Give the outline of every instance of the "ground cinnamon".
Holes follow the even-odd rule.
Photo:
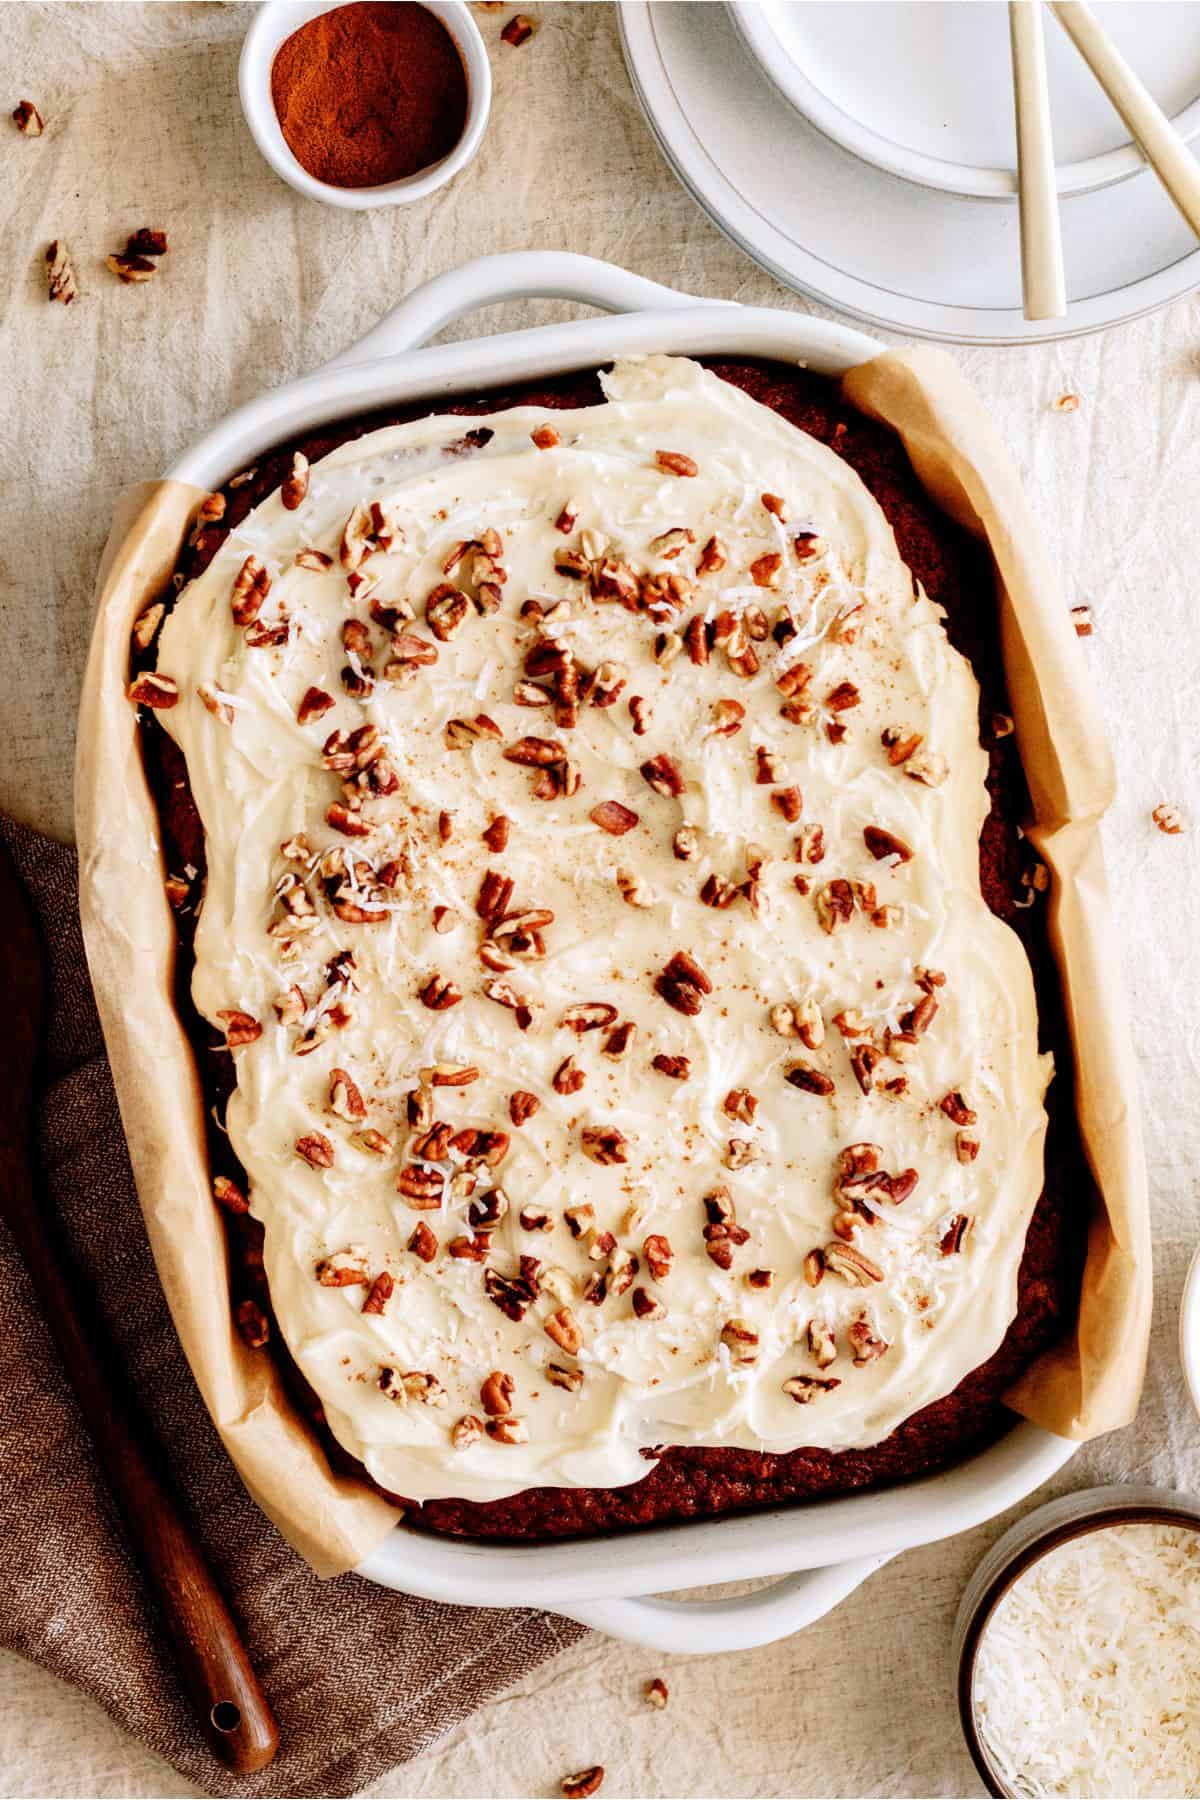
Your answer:
[[[431,12],[410,0],[355,0],[311,19],[283,42],[276,56],[271,75],[272,98],[285,140],[300,164],[317,179],[335,186],[360,189],[408,177],[446,157],[461,137],[466,117],[468,94],[466,74],[454,38]]]

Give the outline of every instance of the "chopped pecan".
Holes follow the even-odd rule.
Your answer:
[[[230,1178],[222,1175],[213,1177],[212,1188],[214,1199],[224,1210],[232,1214],[246,1214],[249,1209],[249,1200],[239,1185]]]
[[[148,649],[165,615],[165,603],[157,602],[146,607],[136,620],[131,633],[132,641],[136,649],[143,651]]]
[[[852,918],[854,909],[854,896],[850,883],[843,879],[836,879],[822,886],[816,893],[814,901],[818,922],[826,933],[831,934]]]
[[[949,769],[945,758],[937,753],[921,751],[908,757],[904,763],[904,773],[911,778],[930,787],[940,786],[947,778]]]
[[[57,301],[68,306],[78,296],[78,287],[73,263],[64,241],[55,239],[46,247],[45,258],[48,298],[52,302]]]
[[[306,691],[297,708],[297,722],[303,726],[315,718],[319,718],[336,704],[332,696],[318,687],[311,686]]]
[[[310,477],[310,466],[307,458],[302,452],[296,451],[292,457],[288,474],[282,481],[280,489],[280,500],[285,509],[293,511],[298,509],[307,495]]]
[[[775,785],[785,780],[785,766],[782,758],[776,753],[759,744],[755,749],[755,782],[760,785]]]
[[[956,1157],[960,1164],[969,1164],[977,1159],[981,1146],[979,1137],[973,1133],[959,1130],[956,1134]]]
[[[1158,829],[1166,835],[1178,835],[1183,833],[1186,828],[1184,817],[1180,808],[1172,803],[1161,803],[1153,809],[1151,816]]]
[[[752,1366],[759,1358],[759,1334],[748,1321],[740,1317],[734,1317],[725,1322],[719,1335],[719,1341],[729,1354],[730,1360],[736,1368]]]
[[[515,1382],[511,1374],[505,1371],[491,1371],[481,1384],[480,1397],[484,1412],[492,1418],[511,1414],[513,1397],[515,1393]]]
[[[778,552],[769,552],[761,555],[751,562],[749,569],[751,579],[755,586],[765,589],[776,589],[782,580],[782,554]]]
[[[245,1299],[238,1303],[235,1312],[235,1320],[239,1333],[249,1349],[255,1350],[264,1347],[269,1340],[270,1330],[267,1318],[261,1307],[253,1299]]]
[[[590,1159],[601,1164],[625,1164],[628,1160],[628,1145],[624,1134],[612,1126],[588,1126],[583,1128],[580,1135],[581,1148]]]
[[[693,860],[698,855],[700,843],[699,833],[695,826],[685,824],[676,831],[672,843],[673,854],[676,860],[685,861]]]
[[[728,737],[736,734],[741,730],[745,715],[745,708],[740,702],[727,698],[714,701],[711,711],[711,735]]]
[[[361,1311],[367,1315],[383,1315],[394,1290],[394,1277],[386,1270],[380,1272],[373,1281]]]
[[[573,1056],[567,1056],[559,1066],[553,1075],[551,1084],[556,1092],[565,1096],[582,1091],[586,1078],[584,1072],[579,1068]]]
[[[1070,608],[1070,617],[1077,636],[1082,637],[1090,637],[1094,632],[1094,624],[1092,611],[1090,606],[1086,604],[1079,604]]]
[[[609,1003],[599,1002],[585,1002],[572,1004],[563,1015],[560,1021],[561,1026],[578,1034],[612,1025],[617,1019],[617,1008]]]
[[[368,1252],[362,1246],[352,1245],[321,1260],[315,1266],[315,1277],[321,1285],[332,1287],[362,1286],[370,1288],[372,1281],[369,1265]]]
[[[972,1219],[967,1215],[959,1214],[954,1217],[939,1241],[939,1248],[942,1255],[947,1256],[960,1252],[972,1225]]]
[[[156,671],[145,671],[135,677],[127,689],[127,697],[132,703],[145,706],[155,710],[166,710],[176,706],[180,697],[180,691],[174,679]]]
[[[333,1068],[330,1075],[330,1108],[335,1114],[349,1122],[359,1122],[367,1117],[367,1109],[360,1090],[347,1071],[341,1068]]]
[[[810,1319],[806,1328],[806,1344],[810,1354],[820,1368],[830,1367],[837,1359],[837,1347],[833,1328],[826,1322],[814,1317]]]
[[[522,47],[538,30],[538,22],[530,16],[518,13],[508,20],[500,34],[502,39],[512,47]]]
[[[640,773],[645,782],[657,793],[665,797],[678,797],[684,791],[685,781],[676,759],[667,753],[660,753],[640,765]]]
[[[525,736],[504,749],[504,759],[517,765],[538,768],[546,768],[566,760],[567,754],[565,746],[559,741],[533,736]]]
[[[465,1450],[481,1440],[484,1434],[483,1422],[475,1416],[468,1414],[459,1418],[451,1430],[451,1443],[456,1450]]]
[[[29,137],[37,137],[43,134],[44,121],[37,106],[29,99],[21,99],[13,110],[11,116],[13,122],[21,133]]]
[[[836,712],[848,710],[858,706],[861,699],[860,691],[854,683],[846,680],[834,687],[825,697],[826,705]]]
[[[490,1419],[485,1424],[486,1433],[495,1441],[507,1445],[523,1444],[529,1441],[528,1429],[524,1421],[510,1414]]]
[[[883,1281],[883,1271],[854,1245],[838,1240],[824,1246],[824,1268],[830,1273],[838,1276],[852,1287],[863,1287]]]
[[[577,1355],[583,1345],[583,1331],[577,1319],[570,1309],[564,1306],[553,1313],[545,1320],[543,1330],[564,1351],[570,1355]]]
[[[639,822],[639,815],[631,809],[616,800],[604,800],[592,809],[589,815],[592,822],[611,835],[621,836],[637,826]]]
[[[867,849],[875,860],[882,861],[891,858],[902,864],[912,860],[913,852],[905,842],[888,831],[870,824],[864,828],[863,835]]]
[[[431,1010],[438,1011],[445,1010],[460,1003],[463,997],[462,993],[455,983],[448,978],[433,974],[418,991],[422,1003]]]
[[[969,1126],[977,1123],[977,1115],[968,1105],[960,1090],[951,1090],[939,1101],[940,1109],[956,1126]]]
[[[602,1055],[614,1060],[622,1060],[629,1052],[636,1036],[637,1028],[635,1021],[627,1020],[613,1026],[606,1034],[602,1047]]]
[[[851,1349],[853,1361],[856,1366],[862,1366],[877,1359],[888,1351],[891,1345],[876,1333],[865,1317],[860,1315],[847,1329],[847,1339]]]
[[[685,1081],[690,1077],[690,1059],[683,1055],[657,1053],[652,1060],[652,1067],[658,1072],[671,1079]]]
[[[252,624],[258,617],[271,585],[271,580],[265,565],[254,555],[250,554],[244,560],[234,580],[231,592],[231,610],[235,624],[242,628]]]
[[[644,1240],[643,1252],[648,1270],[652,1278],[657,1281],[664,1281],[670,1274],[673,1258],[673,1249],[668,1239],[663,1234],[652,1234]]]
[[[712,871],[702,885],[699,894],[699,898],[702,904],[718,909],[727,908],[737,898],[738,888]]]
[[[698,473],[698,466],[692,458],[684,453],[659,449],[655,454],[655,462],[658,468],[666,472],[682,478],[695,477]]]
[[[696,568],[697,575],[702,575],[719,572],[726,566],[727,554],[725,546],[718,537],[712,536],[707,540],[698,557]]]
[[[540,1101],[536,1095],[526,1090],[516,1090],[509,1097],[509,1114],[512,1124],[517,1127],[523,1126],[539,1109]]]
[[[696,1016],[701,1011],[704,997],[712,993],[712,982],[692,956],[687,951],[678,951],[670,959],[655,981],[655,990],[673,1009],[687,1016]]]
[[[810,1064],[799,1060],[786,1066],[784,1073],[785,1080],[791,1085],[802,1091],[821,1097],[826,1097],[835,1093],[835,1083],[831,1078]]]
[[[294,1146],[296,1154],[314,1168],[329,1168],[333,1166],[335,1158],[334,1146],[329,1139],[319,1132],[304,1135],[297,1139]]]
[[[747,1124],[753,1124],[758,1111],[759,1103],[755,1095],[748,1088],[730,1089],[723,1102],[723,1109],[727,1116]]]
[[[798,1375],[786,1379],[782,1384],[782,1391],[798,1404],[803,1405],[808,1404],[820,1394],[836,1388],[841,1385],[839,1378]]]
[[[441,1207],[444,1189],[444,1175],[436,1168],[407,1165],[400,1171],[396,1182],[397,1190],[406,1200],[413,1210],[437,1210]]]
[[[659,1300],[643,1287],[634,1287],[631,1298],[632,1308],[635,1317],[640,1320],[654,1319],[664,1316],[666,1309]]]
[[[596,1765],[563,1777],[560,1783],[560,1791],[564,1800],[587,1800],[600,1791],[604,1781],[605,1771],[603,1765]]]
[[[224,1009],[219,1011],[217,1016],[223,1021],[226,1046],[231,1049],[238,1048],[256,1041],[262,1034],[262,1027],[258,1020],[244,1011],[233,1009]]]

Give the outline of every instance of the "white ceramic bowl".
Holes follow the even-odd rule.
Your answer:
[[[884,4],[795,5],[792,0],[728,0],[728,8],[744,46],[779,92],[823,134],[852,154],[897,177],[951,194],[1015,202],[1018,193],[1005,9],[995,5]],[[1057,184],[1060,197],[1090,193],[1139,173],[1146,166],[1138,146],[1124,138],[1108,103],[1070,45],[1047,23],[1047,50],[1058,156]],[[1102,6],[1106,28],[1117,37],[1187,142],[1200,135],[1200,100],[1195,93],[1200,19],[1194,6],[1131,4]]]
[[[468,83],[468,107],[462,136],[447,157],[409,177],[372,187],[346,188],[322,182],[305,170],[290,150],[283,135],[271,96],[271,68],[281,44],[308,21],[343,4],[346,0],[269,0],[259,9],[247,33],[239,63],[239,92],[245,119],[258,148],[276,173],[299,193],[337,207],[356,210],[420,201],[448,182],[473,159],[484,134],[491,106],[492,82],[486,46],[465,0],[420,0],[451,34],[459,51]]]

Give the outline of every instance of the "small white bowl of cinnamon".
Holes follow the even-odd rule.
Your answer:
[[[492,81],[486,46],[464,0],[267,0],[246,33],[239,69],[239,90],[245,119],[260,151],[277,174],[300,194],[353,211],[420,201],[452,179],[471,161],[481,143],[490,111]]]

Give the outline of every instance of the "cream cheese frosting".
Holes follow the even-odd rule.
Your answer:
[[[208,849],[192,992],[201,1015],[228,1032],[237,1080],[225,1124],[247,1176],[278,1325],[340,1443],[388,1490],[409,1497],[500,1498],[534,1485],[618,1486],[645,1475],[653,1445],[865,1448],[951,1389],[998,1347],[1014,1314],[1024,1234],[1041,1188],[1048,1058],[1039,1055],[1034,987],[1022,946],[981,897],[977,841],[988,808],[975,679],[900,557],[889,524],[855,473],[833,452],[691,361],[651,356],[617,364],[596,407],[424,419],[349,441],[253,510],[179,598],[161,633],[157,666],[181,697],[158,716],[183,750]]]

